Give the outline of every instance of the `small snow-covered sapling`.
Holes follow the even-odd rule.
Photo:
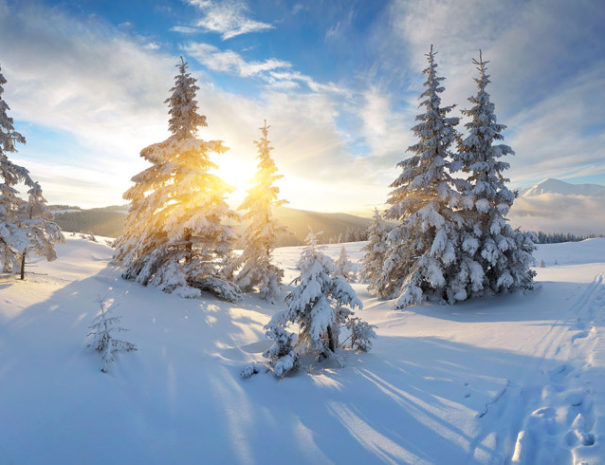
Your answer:
[[[137,350],[135,345],[124,340],[117,339],[112,335],[116,332],[123,332],[128,330],[118,326],[121,317],[111,315],[111,308],[113,299],[100,301],[100,310],[90,326],[88,336],[91,340],[87,347],[99,353],[103,364],[101,371],[107,373],[111,364],[116,361],[118,352],[128,352]]]

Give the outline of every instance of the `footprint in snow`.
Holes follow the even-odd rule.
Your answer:
[[[578,339],[580,339],[588,337],[589,333],[588,331],[584,330],[575,334],[571,337],[571,341],[572,343],[576,341]]]
[[[559,382],[566,378],[572,370],[572,368],[567,364],[562,364],[549,372],[551,381],[555,382]]]

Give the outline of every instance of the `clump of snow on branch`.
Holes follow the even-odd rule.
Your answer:
[[[210,153],[223,154],[228,149],[219,141],[206,141],[197,137],[198,128],[206,125],[206,118],[198,113],[196,80],[187,71],[187,64],[183,61],[180,65],[171,96],[166,101],[169,106],[169,128],[172,136],[162,142],[150,145],[141,151],[141,156],[153,165],[131,178],[135,184],[123,196],[131,203],[123,235],[117,239],[114,263],[123,266],[123,278],[134,280],[144,285],[154,285],[167,292],[174,292],[185,297],[198,297],[201,291],[209,292],[228,300],[239,300],[241,295],[238,287],[232,283],[233,260],[232,251],[235,235],[233,227],[224,223],[225,219],[236,219],[237,215],[226,203],[225,196],[234,190],[211,171],[218,167],[210,158]]]
[[[243,234],[244,243],[242,253],[237,260],[237,269],[236,282],[243,291],[248,292],[256,289],[261,298],[272,301],[277,297],[284,272],[271,262],[273,251],[276,245],[278,235],[286,231],[285,227],[279,224],[273,215],[272,209],[283,205],[287,201],[278,199],[279,189],[274,183],[284,176],[279,174],[271,153],[273,149],[268,138],[268,127],[266,123],[260,128],[262,136],[259,140],[255,141],[258,151],[258,168],[253,180],[253,186],[249,189],[246,197],[239,208],[245,211],[243,218],[248,224]]]
[[[307,239],[307,246],[303,251],[299,262],[300,275],[295,281],[296,287],[286,296],[287,310],[277,313],[265,327],[267,336],[275,343],[265,354],[275,375],[280,377],[297,368],[301,354],[313,354],[323,357],[333,356],[338,347],[343,345],[340,342],[341,330],[346,329],[352,334],[348,339],[351,347],[361,350],[367,350],[372,346],[370,341],[374,334],[370,326],[353,317],[353,309],[363,307],[350,285],[343,276],[336,276],[334,262],[317,248],[317,235],[310,233]],[[299,329],[297,334],[289,330],[289,325],[294,325]]]
[[[88,347],[99,354],[103,364],[101,371],[107,373],[110,367],[117,359],[117,355],[122,352],[128,352],[137,350],[135,345],[127,341],[115,338],[115,333],[127,331],[126,329],[118,326],[121,317],[112,315],[111,310],[113,299],[100,301],[100,310],[90,326],[88,336],[91,340]]]

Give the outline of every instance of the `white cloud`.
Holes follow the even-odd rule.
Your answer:
[[[269,87],[275,90],[300,89],[300,83],[305,84],[306,88],[317,93],[331,93],[351,96],[351,92],[335,83],[320,83],[309,76],[299,72],[291,70],[292,64],[286,61],[273,58],[269,58],[263,61],[247,61],[238,53],[232,50],[222,50],[208,43],[191,42],[184,46],[185,51],[208,69],[215,71],[246,78],[254,76],[263,79]]]
[[[236,75],[242,77],[249,77],[273,70],[278,69],[291,67],[291,64],[285,61],[272,58],[262,61],[245,61],[242,56],[231,50],[227,50],[223,51],[214,46],[204,43],[189,43],[184,48],[185,51],[203,65],[212,70]]]
[[[178,32],[184,34],[193,34],[198,33],[201,31],[199,29],[194,27],[188,26],[174,26],[169,29],[174,32]]]
[[[270,24],[254,20],[248,17],[249,8],[243,0],[188,0],[188,3],[200,9],[204,16],[196,22],[196,26],[206,31],[219,33],[224,40],[248,33],[264,31],[275,28]]]
[[[303,74],[297,71],[274,71],[270,73],[269,83],[275,83],[279,86],[283,86],[283,83],[292,83],[301,82],[307,85],[309,89],[315,92],[326,92],[346,95],[351,93],[348,90],[332,82],[326,83],[322,83],[318,82],[311,77]]]
[[[605,198],[579,195],[566,195],[549,193],[535,196],[518,198],[515,202],[509,216],[513,225],[518,226],[526,230],[583,234],[605,234],[605,216],[603,212],[605,208]]]

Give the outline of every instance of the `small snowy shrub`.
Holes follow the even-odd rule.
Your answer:
[[[371,327],[353,316],[353,308],[362,306],[353,289],[343,276],[335,276],[334,262],[318,250],[316,235],[311,233],[307,238],[307,246],[303,251],[299,262],[301,274],[294,282],[298,285],[286,296],[287,310],[275,314],[266,327],[267,335],[275,343],[264,354],[277,377],[281,377],[298,367],[300,355],[307,354],[328,358],[333,356],[340,345],[339,338],[341,327],[347,328],[351,333],[351,347],[362,350],[368,350],[371,346],[370,340],[374,335]],[[288,325],[293,325],[298,328],[298,334],[288,331]]]
[[[372,340],[377,336],[373,330],[374,326],[356,317],[352,317],[346,323],[346,327],[351,331],[350,339],[350,343],[349,347],[359,351],[366,352],[370,351],[372,347]]]
[[[127,330],[116,325],[120,322],[120,317],[112,316],[110,311],[111,301],[101,301],[100,305],[101,309],[93,321],[88,336],[92,340],[87,346],[99,354],[103,363],[101,371],[105,373],[108,372],[110,365],[116,361],[118,352],[128,352],[137,350],[136,346],[129,342],[115,338],[113,333],[126,331]]]
[[[353,263],[349,259],[344,245],[341,249],[340,254],[338,258],[335,262],[335,267],[334,274],[337,276],[341,276],[345,278],[349,282],[355,282],[355,274],[354,267]]]

